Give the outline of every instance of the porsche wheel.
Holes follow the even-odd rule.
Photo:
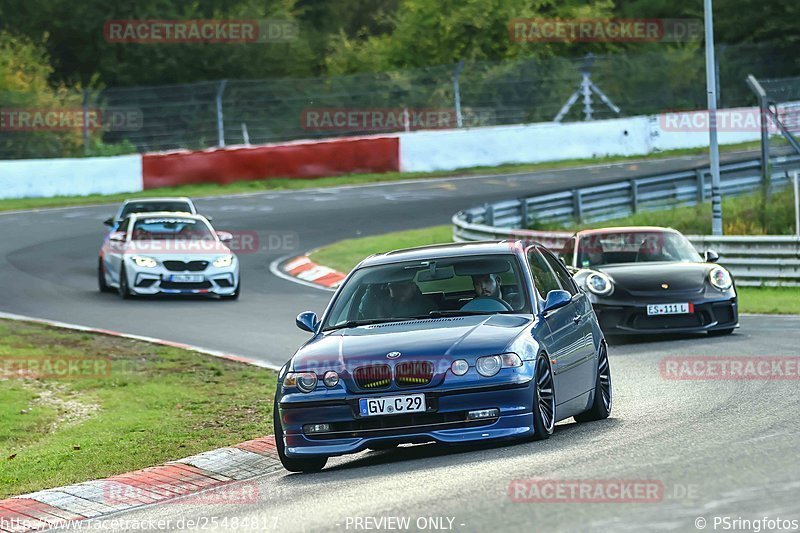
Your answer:
[[[323,469],[327,462],[328,457],[302,458],[290,458],[286,456],[284,438],[278,409],[276,400],[273,410],[273,417],[275,438],[276,446],[281,463],[286,470],[293,472],[308,473],[317,472]]]
[[[534,431],[533,436],[534,440],[540,440],[547,439],[553,432],[555,421],[555,390],[552,369],[550,363],[549,358],[546,354],[542,353],[537,357],[534,377],[535,381],[533,404],[533,425]]]
[[[574,417],[577,422],[586,422],[606,419],[610,414],[612,408],[613,394],[610,366],[605,345],[601,345],[598,360],[598,368],[594,396],[594,400],[590,409]]]

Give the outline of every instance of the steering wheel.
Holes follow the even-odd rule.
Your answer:
[[[487,296],[479,296],[474,298],[462,306],[461,310],[468,311],[514,311],[510,304],[499,298]]]

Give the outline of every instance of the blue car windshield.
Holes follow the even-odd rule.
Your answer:
[[[323,329],[332,329],[373,323],[454,315],[509,313],[530,313],[531,305],[522,279],[517,257],[511,254],[455,257],[369,266],[358,269],[346,283],[334,302]]]

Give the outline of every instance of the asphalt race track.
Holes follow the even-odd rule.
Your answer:
[[[800,520],[800,433],[798,379],[675,380],[663,375],[659,365],[665,357],[702,356],[797,356],[800,351],[800,317],[742,317],[742,328],[729,337],[690,336],[647,341],[613,340],[610,352],[615,394],[612,419],[584,425],[564,421],[548,441],[467,448],[423,445],[332,459],[321,474],[292,476],[280,470],[257,478],[259,503],[197,503],[176,501],[116,515],[116,519],[217,518],[217,525],[208,530],[232,530],[233,519],[259,526],[247,529],[291,531],[387,529],[393,519],[410,519],[410,529],[439,524],[457,531],[518,530],[532,531],[641,530],[714,530],[714,517]],[[197,200],[200,212],[213,216],[216,229],[258,233],[261,249],[242,255],[243,295],[237,303],[205,299],[154,298],[129,301],[96,291],[97,252],[105,229],[101,222],[113,213],[112,205],[0,214],[0,311],[167,339],[283,364],[306,336],[293,325],[295,314],[306,309],[321,312],[332,294],[277,278],[269,272],[270,262],[344,238],[447,223],[454,212],[479,203],[695,166],[704,158],[686,158],[504,176],[463,178],[286,192]],[[581,479],[608,486],[611,480],[625,480],[657,486],[656,498],[628,502],[516,502],[514,480],[536,479],[561,483]]]

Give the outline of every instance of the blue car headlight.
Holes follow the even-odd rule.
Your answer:
[[[311,372],[299,372],[295,373],[287,373],[283,381],[283,386],[286,388],[290,388],[295,387],[302,392],[307,393],[312,392],[316,387],[318,379],[315,373]]]
[[[503,368],[522,367],[522,362],[519,356],[513,353],[481,357],[476,360],[476,368],[478,373],[485,377],[491,377],[495,375]]]

